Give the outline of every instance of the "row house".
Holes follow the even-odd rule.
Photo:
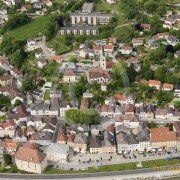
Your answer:
[[[140,123],[139,124],[139,120],[137,116],[133,114],[123,114],[115,118],[115,127],[121,125],[123,125],[129,128],[134,128],[138,127]]]
[[[69,146],[66,144],[51,143],[49,147],[47,148],[46,152],[47,156],[47,160],[55,162],[66,162],[68,157],[69,151]]]
[[[163,149],[172,148],[176,148],[176,132],[172,131],[171,130],[170,132],[168,127],[164,127],[160,128],[154,128],[150,129],[151,141],[152,150],[153,149]]]
[[[136,151],[138,150],[139,152],[150,151],[151,149],[151,144],[150,133],[148,129],[147,128],[143,128],[141,125],[134,129],[133,132],[125,126],[121,125],[120,125],[116,127],[116,134],[117,148],[117,152],[120,153],[132,151]]]
[[[0,85],[3,86],[12,85],[12,76],[9,74],[2,74],[4,75],[0,76]]]
[[[9,120],[5,122],[1,122],[0,125],[0,136],[1,138],[5,137],[14,138],[15,132],[15,124],[13,120]]]
[[[30,109],[30,113],[31,115],[35,115],[46,116],[46,115],[53,116],[58,116],[59,114],[59,103],[57,98],[51,98],[51,102],[49,103],[42,102],[34,104],[31,105]]]
[[[65,112],[70,109],[78,109],[78,104],[74,101],[62,101],[60,105],[60,116],[64,117],[65,116]]]
[[[99,31],[97,27],[95,26],[74,26],[70,27],[61,27],[59,31],[60,35],[66,35],[70,34],[77,35],[98,35],[99,33]]]
[[[88,82],[96,81],[96,82],[100,83],[105,82],[109,82],[110,78],[110,75],[107,70],[103,70],[102,68],[94,68],[89,70],[88,70],[87,74],[87,78]]]
[[[14,155],[16,152],[18,148],[19,144],[19,142],[15,140],[10,139],[6,139],[5,144],[5,153],[12,155]]]

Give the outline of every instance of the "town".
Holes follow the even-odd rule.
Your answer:
[[[97,1],[87,2],[83,1],[77,2],[66,0],[59,3],[55,1],[42,1],[30,0],[23,3],[18,0],[2,0],[0,11],[0,141],[0,166],[11,170],[13,164],[19,172],[35,173],[40,174],[51,168],[62,170],[86,170],[91,167],[98,167],[106,165],[120,164],[124,162],[137,162],[149,160],[150,155],[152,160],[165,159],[170,155],[180,154],[180,36],[180,12],[178,8],[164,5],[166,9],[159,12],[157,17],[150,8],[144,12],[144,16],[137,17],[131,11],[131,5],[124,1],[120,2],[112,0],[108,0],[100,5]],[[34,34],[31,28],[34,22],[38,28],[43,29]],[[129,9],[128,15],[118,11],[118,8],[125,8]],[[111,9],[102,10],[99,6],[105,5]],[[44,25],[39,22],[40,18],[48,23]],[[126,15],[128,20],[124,19],[118,20]],[[126,22],[121,24],[119,21]]]

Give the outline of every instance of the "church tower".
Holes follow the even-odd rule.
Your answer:
[[[106,70],[106,58],[104,52],[103,46],[101,46],[100,57],[100,67],[104,70]]]

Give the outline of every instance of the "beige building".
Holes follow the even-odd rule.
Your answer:
[[[51,143],[46,152],[47,154],[47,159],[51,161],[60,162],[66,162],[67,160],[67,159],[69,152],[69,145],[65,144],[53,143]]]
[[[20,147],[16,153],[15,156],[15,162],[18,169],[29,172],[40,174],[43,172],[47,165],[47,159],[46,154],[39,152],[38,150],[24,147]]]
[[[12,76],[8,74],[6,75],[4,75],[0,77],[0,83],[2,86],[11,85],[12,83]]]
[[[70,34],[79,35],[98,35],[99,33],[99,31],[97,27],[95,26],[74,26],[70,27],[61,27],[59,32],[61,36],[62,35]]]
[[[89,25],[106,24],[108,24],[110,20],[112,17],[112,15],[110,14],[93,13],[73,13],[69,16],[71,17],[71,21],[72,25],[78,24],[81,23],[87,23]]]
[[[170,147],[172,148],[176,148],[177,145],[176,140],[176,132],[172,131],[171,130],[170,132],[168,127],[164,127],[160,128],[154,128],[150,129],[151,143],[152,149],[160,149],[158,148],[165,149]]]
[[[73,71],[71,70],[66,70],[64,73],[63,77],[63,81],[66,82],[76,82],[76,77]]]

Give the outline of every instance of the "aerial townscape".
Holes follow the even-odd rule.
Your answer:
[[[180,0],[172,0],[75,0],[0,0],[0,173],[35,174],[63,174],[104,172],[126,170],[134,170],[134,175],[139,169],[180,164]]]

